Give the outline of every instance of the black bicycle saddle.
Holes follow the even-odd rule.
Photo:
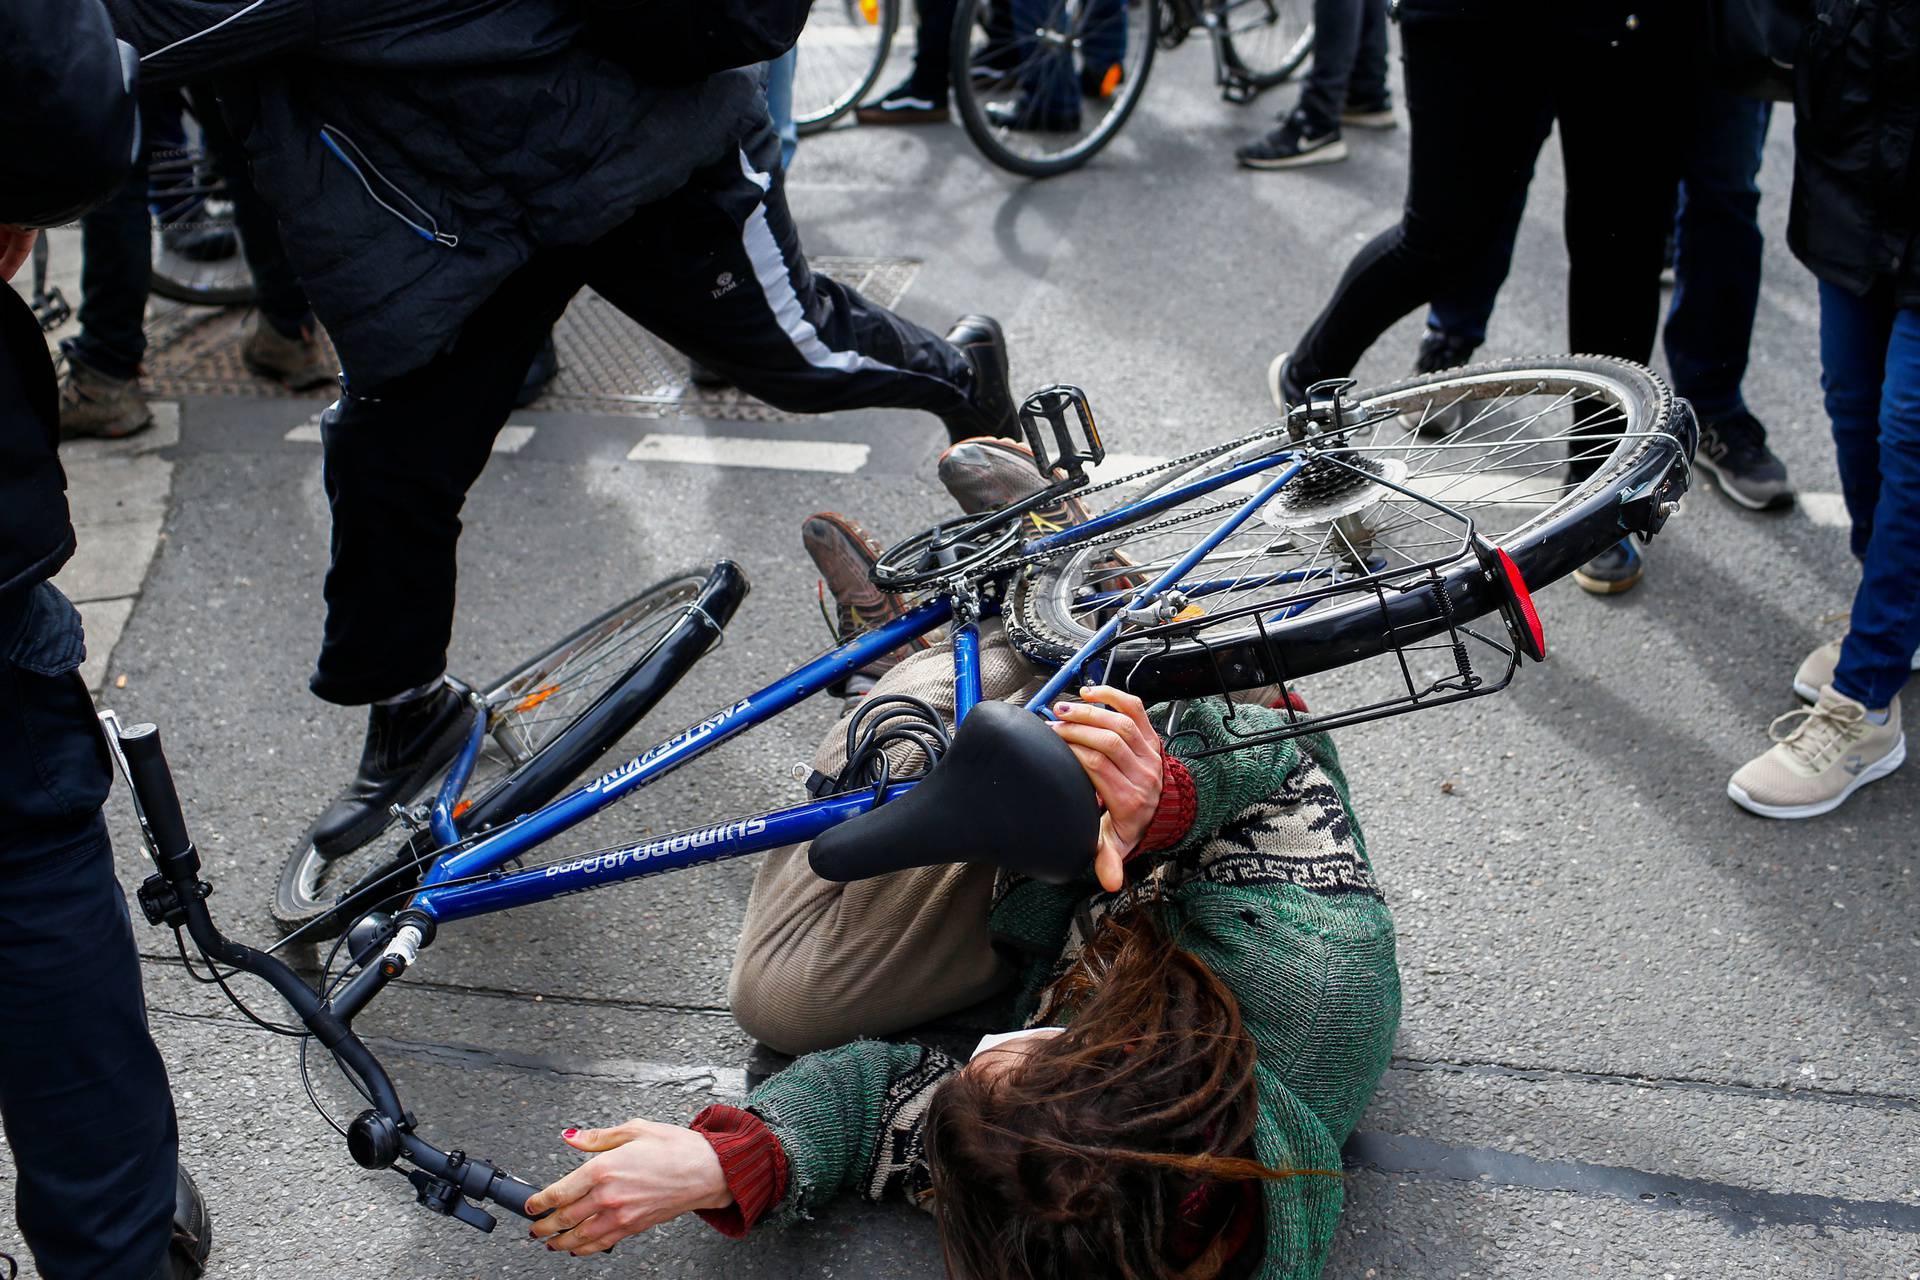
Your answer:
[[[989,701],[978,704],[962,722],[948,750],[928,776],[904,794],[822,833],[811,845],[809,859],[814,872],[828,881],[847,882],[910,868],[952,863],[985,863],[1051,883],[1064,883],[1089,869],[1095,852],[1101,811],[1092,783],[1067,744],[1039,717],[1011,703]]]

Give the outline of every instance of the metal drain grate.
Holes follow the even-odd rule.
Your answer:
[[[760,421],[796,420],[734,388],[702,389],[689,383],[686,358],[648,333],[591,290],[582,291],[554,329],[561,370],[533,408],[652,418],[683,417]],[[219,310],[157,308],[150,320],[146,383],[150,396],[240,396],[331,400],[336,393],[331,384],[302,394],[248,372],[238,354],[245,309]],[[814,270],[850,285],[881,305],[894,307],[910,286],[920,263],[900,258],[821,257],[810,260]]]

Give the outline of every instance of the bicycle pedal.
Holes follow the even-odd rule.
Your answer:
[[[1029,395],[1019,408],[1018,417],[1040,474],[1050,482],[1059,482],[1055,472],[1064,472],[1067,484],[1077,488],[1088,480],[1084,467],[1101,463],[1107,456],[1085,391],[1071,384],[1053,384]],[[1043,423],[1051,429],[1053,450],[1051,454],[1041,429]],[[1080,439],[1074,438],[1077,425]]]

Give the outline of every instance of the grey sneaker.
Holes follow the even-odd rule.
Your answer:
[[[1793,681],[1793,692],[1807,703],[1815,702],[1819,696],[1819,691],[1833,681],[1845,635],[1815,648],[1802,662],[1796,672]],[[1913,656],[1910,665],[1911,670],[1920,671],[1920,651]]]
[[[62,439],[89,438],[120,439],[136,434],[152,425],[152,416],[137,378],[113,378],[69,356],[66,371],[59,388],[59,431]]]
[[[966,514],[977,514],[1023,500],[1047,486],[1027,444],[995,437],[976,437],[950,446],[939,458],[937,469],[939,480]],[[1077,498],[1069,496],[1027,514],[1026,527],[1033,533],[1050,533],[1085,522],[1088,512]]]
[[[337,376],[338,366],[311,328],[305,328],[298,336],[288,337],[257,313],[249,320],[241,351],[242,360],[248,369],[258,375],[276,380],[295,390],[303,390],[324,384]]]
[[[1796,499],[1784,463],[1767,448],[1764,428],[1753,415],[1745,410],[1725,418],[1701,424],[1696,463],[1713,477],[1720,489],[1737,504],[1752,510],[1779,510],[1791,507]]]
[[[1863,785],[1889,775],[1904,762],[1905,746],[1897,698],[1889,706],[1887,723],[1878,726],[1867,718],[1867,708],[1827,686],[1821,689],[1816,704],[1777,716],[1768,729],[1775,745],[1737,771],[1728,782],[1727,794],[1736,804],[1762,817],[1793,819],[1812,817],[1832,811]]]

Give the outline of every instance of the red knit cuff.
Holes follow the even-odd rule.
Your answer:
[[[703,1110],[688,1126],[712,1144],[735,1204],[722,1209],[695,1211],[706,1222],[730,1238],[741,1238],[785,1196],[788,1178],[788,1160],[775,1134],[760,1118],[747,1111],[717,1103]]]
[[[1152,853],[1164,851],[1177,845],[1189,834],[1197,814],[1197,795],[1193,778],[1184,764],[1175,757],[1162,750],[1163,782],[1159,804],[1135,852]]]

